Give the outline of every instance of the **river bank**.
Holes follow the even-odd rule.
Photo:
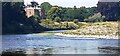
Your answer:
[[[103,39],[101,38],[106,39],[119,39],[118,35],[119,37],[120,35],[119,31],[120,27],[118,26],[118,22],[97,22],[93,23],[87,23],[82,26],[78,29],[74,30],[69,30],[62,33],[56,33],[55,35],[59,36],[70,37],[77,37],[88,38],[92,38],[90,37],[94,38],[96,38],[100,39],[98,38]]]
[[[74,38],[72,37],[77,38],[75,37],[84,38],[89,38],[102,39],[119,39],[119,37],[117,36],[111,36],[105,35],[107,36],[101,35],[79,35],[69,34],[57,33],[53,35],[66,37],[70,37]]]

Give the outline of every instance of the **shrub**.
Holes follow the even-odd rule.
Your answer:
[[[73,21],[74,23],[78,23],[80,21],[78,19],[74,19]]]
[[[57,22],[61,22],[61,18],[60,17],[56,17],[54,20]]]
[[[84,20],[84,21],[89,22],[103,22],[105,18],[105,16],[102,16],[101,13],[97,13],[95,14],[92,16],[91,16]]]

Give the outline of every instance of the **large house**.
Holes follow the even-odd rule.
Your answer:
[[[45,16],[44,9],[41,8],[37,2],[33,1],[32,0],[31,4],[27,4],[27,6],[25,6],[26,16],[29,18],[31,16],[37,15],[41,17],[43,19]]]
[[[118,19],[116,17],[120,15],[120,0],[99,0],[97,6],[99,12],[101,12],[101,14],[106,16],[107,19],[111,21],[116,20]]]

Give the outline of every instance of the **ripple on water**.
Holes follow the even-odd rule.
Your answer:
[[[118,40],[114,40],[102,39],[93,39],[77,38],[70,38],[60,37],[52,35],[47,36],[37,35],[33,34],[35,35],[30,34],[28,35],[4,35],[2,39],[3,49],[9,49],[16,48],[31,49],[38,48],[38,54],[41,49],[39,51],[39,48],[43,48],[45,52],[42,53],[56,53],[58,54],[63,53],[67,54],[65,53],[77,54],[75,53],[79,54],[86,53],[93,54],[108,53],[106,52],[110,53],[114,53],[112,52],[108,52],[110,51],[105,52],[101,50],[98,50],[97,47],[104,46],[118,46]],[[45,51],[48,49],[50,51]]]

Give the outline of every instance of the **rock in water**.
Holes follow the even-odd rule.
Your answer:
[[[114,47],[107,46],[103,47],[98,47],[98,49],[102,49],[111,50],[120,50],[120,47]]]

